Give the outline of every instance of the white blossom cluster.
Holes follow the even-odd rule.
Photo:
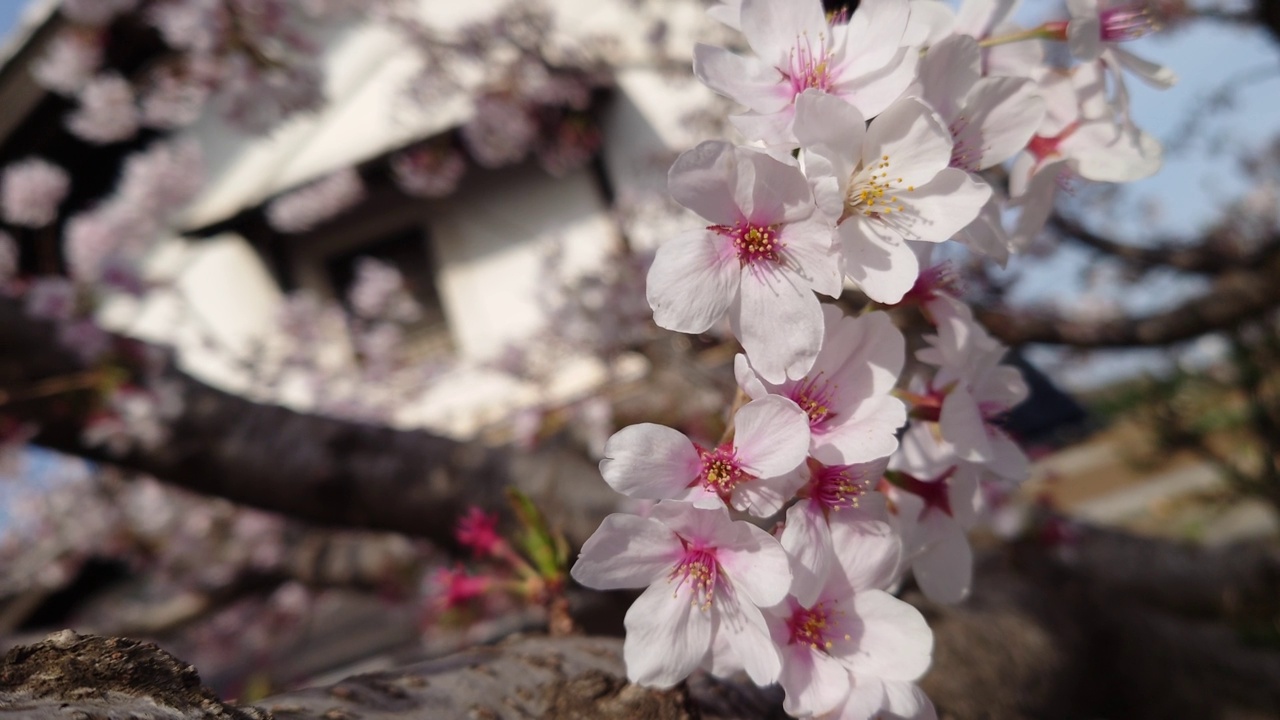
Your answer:
[[[955,296],[947,268],[928,266],[931,248],[951,239],[1003,263],[1038,231],[1063,180],[1126,181],[1150,175],[1160,164],[1160,146],[1131,122],[1122,71],[1166,87],[1173,74],[1127,53],[1120,43],[1155,29],[1157,7],[1143,2],[1068,0],[1069,19],[1026,30],[1009,22],[1017,2],[966,0],[957,11],[935,0],[863,0],[852,15],[826,16],[818,0],[742,0],[713,7],[713,17],[742,32],[748,55],[702,44],[694,49],[694,72],[704,84],[746,108],[729,119],[750,144],[707,141],[679,156],[669,174],[670,196],[700,217],[699,227],[663,243],[647,276],[647,296],[657,325],[682,333],[704,333],[726,321],[743,350],[734,366],[741,398],[724,437],[707,445],[655,423],[627,426],[607,440],[600,472],[623,495],[654,503],[645,515],[611,514],[585,545],[571,574],[590,588],[646,588],[626,615],[625,659],[632,682],[669,688],[699,668],[721,676],[743,671],[758,684],[780,683],[789,715],[852,720],[937,717],[916,683],[930,665],[933,637],[921,613],[891,594],[909,575],[935,602],[958,602],[970,591],[973,559],[966,535],[986,509],[983,485],[1011,488],[1028,476],[1028,460],[1001,421],[1029,392],[1018,370],[1001,362],[1006,350]],[[904,375],[907,342],[884,307],[917,305],[932,326],[915,358],[924,371]],[[872,301],[869,311],[852,318],[817,296],[838,297],[854,286]],[[1079,62],[1069,69],[1046,65],[1043,45],[1062,42]],[[1009,167],[1008,197],[981,174],[1000,165]],[[1009,210],[1019,213],[1012,229],[1004,223]],[[770,533],[759,526],[781,518]]]

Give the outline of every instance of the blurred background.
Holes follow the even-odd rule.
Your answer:
[[[740,46],[739,35],[707,18],[700,0],[478,0],[466,4],[412,0],[0,0],[0,490],[0,648],[31,641],[57,628],[151,638],[192,664],[221,695],[251,701],[272,692],[444,653],[546,623],[543,609],[510,587],[512,567],[473,557],[474,537],[522,528],[502,489],[514,483],[576,547],[620,501],[594,469],[607,436],[631,422],[663,422],[700,437],[716,437],[734,389],[732,338],[675,336],[652,325],[643,278],[656,245],[689,222],[665,195],[666,170],[678,153],[704,139],[731,136],[730,103],[701,87],[688,67],[694,42]],[[974,597],[955,609],[921,604],[939,636],[936,663],[924,686],[946,717],[1280,718],[1280,393],[1280,6],[1269,0],[1148,0],[1165,25],[1130,49],[1179,73],[1181,83],[1163,92],[1130,82],[1133,119],[1165,146],[1162,172],[1135,184],[1073,186],[1031,248],[1001,268],[958,251],[948,256],[975,311],[1027,375],[1034,392],[1007,423],[1037,460],[1029,484],[990,500]],[[571,605],[590,631],[621,632],[616,600],[571,592]],[[1014,16],[1026,27],[1067,16],[1061,3],[1036,0]]]

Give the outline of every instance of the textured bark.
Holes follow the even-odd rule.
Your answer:
[[[40,425],[35,443],[152,476],[171,484],[318,524],[387,530],[430,539],[446,547],[453,547],[452,526],[469,505],[503,509],[503,488],[512,483],[530,493],[549,515],[562,522],[572,539],[582,542],[617,499],[600,479],[593,465],[571,449],[551,445],[537,452],[525,453],[454,440],[422,431],[408,431],[300,413],[278,406],[258,403],[221,391],[171,369],[168,376],[180,384],[185,403],[183,413],[171,424],[171,441],[156,449],[137,449],[121,457],[109,456],[100,448],[88,447],[80,436],[88,397],[82,392],[7,404],[2,410]],[[43,379],[80,373],[88,368],[56,340],[54,325],[27,317],[18,303],[0,298],[0,389],[22,388]]]
[[[1237,628],[1250,606],[1275,623],[1280,555],[1274,547],[1248,546],[1213,551],[1088,529],[1068,553],[1031,545],[985,553],[977,575],[974,596],[958,607],[932,605],[914,592],[905,597],[922,609],[935,633],[934,666],[922,683],[944,718],[955,720],[1064,720],[1087,717],[1163,720],[1174,717],[1228,720],[1275,718],[1280,710],[1280,647],[1245,643]],[[332,685],[274,695],[247,709],[224,706],[200,688],[191,668],[146,644],[116,639],[85,639],[68,633],[10,652],[0,664],[0,717],[64,718],[76,710],[93,717],[124,717],[132,711],[152,717],[203,718],[271,715],[284,720],[357,720],[571,718],[733,718],[769,720],[781,717],[779,692],[695,674],[686,685],[663,692],[627,686],[619,639],[596,637],[519,637],[431,661],[347,679]],[[115,716],[102,711],[108,698]]]

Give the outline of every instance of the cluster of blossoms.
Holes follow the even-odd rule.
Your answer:
[[[701,226],[661,245],[647,278],[647,297],[658,326],[685,333],[704,333],[725,322],[744,350],[734,365],[741,402],[720,442],[704,445],[669,427],[645,423],[625,428],[608,439],[600,469],[608,485],[631,498],[655,502],[645,515],[611,514],[585,545],[571,574],[593,589],[646,588],[626,615],[625,659],[632,682],[668,688],[700,667],[718,676],[743,671],[756,683],[782,685],[785,711],[796,717],[933,718],[933,706],[915,684],[931,663],[932,635],[919,611],[890,594],[910,575],[929,599],[957,603],[970,591],[973,560],[966,534],[987,510],[987,486],[1012,488],[1029,474],[1027,457],[1002,427],[1003,416],[1029,393],[1017,369],[1000,363],[1005,351],[957,297],[946,265],[928,266],[932,247],[951,239],[1002,264],[1040,230],[1057,186],[1068,180],[1129,181],[1155,172],[1161,151],[1130,119],[1121,70],[1162,86],[1173,76],[1121,49],[1119,43],[1154,29],[1156,5],[1104,0],[1069,0],[1070,19],[1028,30],[1009,24],[1016,2],[966,0],[958,11],[933,0],[863,0],[853,15],[826,16],[818,0],[743,0],[714,7],[714,17],[743,32],[750,55],[700,44],[694,51],[694,72],[708,87],[746,107],[730,119],[750,145],[707,141],[678,157],[668,176],[671,197],[704,219]],[[916,305],[932,326],[908,372],[906,342],[886,308]],[[838,297],[852,286],[872,300],[866,312],[852,318],[816,296]],[[1069,69],[1044,65],[1043,41],[1062,41],[1081,62]],[[982,172],[1011,163],[1007,197]],[[1006,209],[1019,211],[1015,229],[1005,228]]]

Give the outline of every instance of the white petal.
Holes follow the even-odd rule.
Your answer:
[[[734,416],[734,448],[737,458],[751,474],[764,478],[775,477],[794,470],[806,458],[809,442],[808,416],[792,401],[777,395],[769,395],[745,404]]]
[[[643,587],[659,580],[673,568],[683,548],[676,534],[657,521],[626,514],[610,514],[605,519],[584,545],[571,571],[571,576],[582,585],[601,590],[638,587]]]
[[[1068,36],[1068,48],[1073,56],[1085,62],[1091,62],[1097,60],[1102,53],[1104,47],[1101,37],[1101,18],[1095,14],[1091,17],[1074,17],[1068,24],[1067,32]]]
[[[950,164],[952,141],[951,135],[927,105],[917,99],[905,98],[893,104],[870,123],[862,153],[862,164],[865,169],[880,165],[883,155],[889,155],[887,171],[890,180],[902,179],[893,185],[894,192],[903,193],[906,187],[923,185]]]
[[[626,631],[623,652],[629,681],[637,684],[661,688],[671,687],[685,679],[703,661],[711,644],[712,622],[707,611],[697,602],[686,584],[675,587],[663,581],[649,587],[635,602],[627,612],[624,621]]]
[[[734,367],[735,371],[735,378],[740,388],[752,399],[759,399],[769,394],[769,390],[751,368],[747,357],[739,352],[735,357]]]
[[[1111,51],[1122,66],[1139,77],[1143,81],[1149,85],[1158,89],[1167,89],[1178,83],[1178,76],[1169,68],[1144,59],[1118,47],[1112,47]]]
[[[790,67],[790,55],[798,43],[806,39],[816,48],[820,41],[820,35],[830,32],[819,0],[743,0],[741,15],[742,31],[751,47],[762,60],[776,67]]]
[[[790,103],[789,86],[781,83],[782,79],[777,69],[756,59],[739,56],[724,49],[699,43],[694,47],[693,62],[694,73],[700,81],[715,92],[732,99],[760,113],[775,113]]]
[[[944,439],[953,446],[958,457],[971,462],[980,462],[992,459],[993,453],[987,435],[985,422],[975,399],[969,391],[962,386],[957,386],[948,393],[942,404],[939,421],[940,430]]]
[[[662,425],[646,423],[626,427],[609,438],[604,449],[605,458],[600,463],[600,470],[605,480],[614,490],[631,497],[656,500],[677,498],[682,495],[698,476],[700,469],[700,458],[692,442],[680,432]]]
[[[895,397],[884,395],[861,403],[857,415],[827,428],[821,434],[815,433],[813,444],[813,455],[816,460],[828,465],[865,463],[890,456],[898,447],[897,432],[907,421],[907,412],[905,404]]]
[[[793,581],[791,592],[802,606],[811,607],[816,600],[831,569],[834,553],[830,530],[820,508],[802,500],[787,510],[785,526],[779,540],[792,562]]]
[[[681,154],[673,164],[668,173],[668,189],[673,199],[715,224],[732,225],[743,218],[743,213],[734,196],[738,181],[738,156],[730,143],[718,141],[706,141]]]
[[[830,523],[831,542],[836,554],[837,565],[854,591],[877,590],[889,587],[895,579],[902,555],[901,539],[888,524],[859,516],[833,512]]]
[[[922,96],[945,120],[951,121],[960,109],[959,101],[982,76],[982,63],[981,50],[973,38],[963,35],[954,35],[929,48],[920,65],[920,81]]]
[[[794,133],[802,147],[822,155],[831,166],[831,172],[843,182],[851,175],[859,158],[866,133],[866,125],[863,115],[855,108],[837,97],[812,89],[799,96],[796,101]]]
[[[773,643],[763,616],[759,608],[747,602],[732,601],[718,594],[716,598],[718,623],[716,633],[726,635],[729,644],[748,675],[757,684],[763,686],[776,682],[781,670],[781,662],[777,646]]]
[[[1015,78],[988,78],[978,83],[966,99],[966,116],[969,122],[966,132],[972,131],[973,139],[963,133],[956,140],[972,142],[981,154],[976,164],[977,169],[986,169],[1011,158],[1027,145],[1043,121],[1046,112],[1044,101],[1036,91],[1036,84],[1028,80]]]
[[[883,591],[868,590],[856,594],[853,599],[853,614],[861,623],[861,633],[856,639],[859,651],[847,661],[857,678],[863,673],[885,679],[910,681],[920,677],[930,666],[933,643],[932,633],[920,612],[910,605]]]
[[[802,645],[791,645],[783,648],[784,660],[779,682],[785,692],[783,710],[793,717],[805,717],[829,712],[844,702],[848,695],[851,683],[848,669],[825,652]]]
[[[782,601],[789,592],[792,581],[790,562],[780,543],[768,533],[749,523],[735,520],[726,530],[726,539],[718,545],[717,558],[736,591],[743,594],[742,602],[761,607],[769,607]]]
[[[742,274],[740,263],[733,252],[719,236],[705,230],[687,232],[667,242],[659,248],[647,276],[647,299],[654,312],[654,321],[661,327],[678,332],[693,333],[705,332],[724,316],[736,297]]]
[[[780,233],[780,240],[785,246],[782,256],[789,270],[813,290],[831,297],[838,297],[843,291],[843,275],[840,265],[839,245],[835,242],[834,227],[823,219],[816,218],[804,221],[792,223],[783,227]]]
[[[810,288],[802,286],[800,279],[787,272],[750,267],[742,274],[738,304],[730,309],[731,325],[757,373],[768,382],[778,384],[788,377],[800,378],[809,370],[821,346],[822,338],[822,320],[820,304]]]
[[[962,601],[968,594],[971,586],[973,565],[972,551],[965,533],[953,519],[940,513],[933,513],[920,527],[924,535],[923,542],[928,545],[927,549],[912,561],[912,572],[921,589],[929,599],[942,604],[952,604]]]
[[[919,270],[917,258],[899,234],[875,220],[854,216],[839,226],[837,231],[842,243],[846,274],[871,299],[884,304],[897,304],[916,282]]]
[[[961,170],[954,168],[945,168],[926,184],[916,187],[914,192],[902,197],[907,212],[893,214],[890,220],[901,224],[900,232],[909,239],[933,242],[940,242],[948,239],[975,219],[992,194],[990,186]]]

